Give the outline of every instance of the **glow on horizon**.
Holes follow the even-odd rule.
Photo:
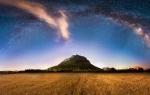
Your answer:
[[[46,50],[38,55],[34,54],[28,55],[25,56],[12,59],[10,59],[7,61],[3,61],[3,64],[0,64],[0,70],[17,70],[34,69],[45,69],[49,67],[54,66],[58,64],[65,59],[68,58],[73,55],[78,54],[84,56],[88,59],[89,59],[92,64],[100,68],[107,67],[116,67],[114,68],[119,69],[128,68],[134,64],[131,63],[137,63],[137,61],[131,59],[124,56],[121,57],[117,55],[116,56],[106,53],[107,52],[103,50],[105,49],[98,50],[100,51],[98,51],[95,46],[94,48],[92,45],[87,48],[83,45],[83,46],[74,45],[69,43],[70,44],[67,44],[62,47],[55,48],[54,50]],[[73,47],[75,48],[72,48]],[[68,51],[65,51],[66,50]]]

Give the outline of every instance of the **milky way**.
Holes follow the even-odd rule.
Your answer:
[[[13,70],[33,68],[38,69],[44,69],[51,66],[58,64],[63,60],[75,54],[78,54],[86,57],[90,60],[92,64],[101,68],[106,67],[127,68],[131,66],[142,66],[146,68],[150,67],[150,4],[149,0],[84,0],[0,0],[0,70]]]
[[[122,25],[128,27],[144,41],[148,48],[149,47],[150,49],[150,34],[149,30],[150,26],[148,24],[143,26],[140,22],[141,21],[140,18],[142,17],[135,15],[137,14],[132,15],[127,12],[121,11],[121,12],[117,10],[113,10],[113,8],[111,8],[111,4],[109,7],[107,6],[104,6],[102,2],[102,4],[97,4],[97,6],[95,5],[83,5],[83,9],[82,10],[80,9],[79,8],[77,12],[76,10],[75,14],[72,9],[71,12],[74,13],[74,15],[78,16],[79,15],[83,16],[96,14],[99,15],[103,15],[103,16],[111,21],[117,22],[117,23]],[[106,0],[106,4],[108,3],[108,6],[109,4]]]
[[[148,47],[150,47],[150,37],[149,32],[146,32],[143,26],[139,23],[134,22],[130,21],[127,20],[127,17],[124,16],[124,18],[122,18],[118,15],[112,16],[110,14],[111,20],[112,20],[117,22],[123,25],[127,26],[132,29],[132,31],[136,33],[138,36],[144,40]]]

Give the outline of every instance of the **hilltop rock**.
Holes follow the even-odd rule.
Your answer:
[[[61,72],[65,71],[63,72],[68,71],[97,71],[101,70],[101,69],[91,64],[90,62],[86,57],[78,55],[75,55],[71,56],[72,57],[66,59],[63,61],[58,65],[53,67],[48,68],[49,71],[57,71],[55,72],[59,71],[63,71]]]

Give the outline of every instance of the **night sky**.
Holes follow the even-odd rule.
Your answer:
[[[150,0],[4,0],[0,0],[0,70],[19,70],[33,68],[39,69],[43,69],[59,64],[63,60],[75,54],[79,54],[86,57],[90,60],[92,64],[101,68],[105,67],[126,68],[134,66],[141,66],[145,68],[150,68]],[[41,8],[49,15],[54,19],[54,23],[48,23],[45,15],[40,10]],[[63,28],[62,26],[66,27],[68,28]],[[30,7],[32,4],[33,8]],[[30,11],[30,9],[33,10],[35,11]],[[61,30],[64,31],[66,32],[61,32]]]

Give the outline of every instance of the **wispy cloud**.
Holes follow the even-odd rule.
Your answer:
[[[58,32],[57,34],[62,38],[65,40],[68,40],[69,38],[69,32],[68,28],[69,26],[68,22],[67,17],[63,11],[59,11],[59,12],[61,16],[59,17],[54,17],[50,15],[47,11],[46,7],[39,3],[35,2],[31,2],[27,0],[0,0],[0,4],[12,6],[23,10],[33,15],[42,21],[46,22],[49,26],[57,30]]]

